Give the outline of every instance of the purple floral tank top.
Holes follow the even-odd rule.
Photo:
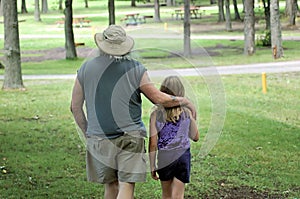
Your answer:
[[[190,118],[188,114],[184,112],[180,114],[180,116],[178,121],[176,123],[170,122],[163,122],[158,120],[156,121],[156,125],[158,132],[158,149],[161,150],[188,149],[189,147],[190,149],[189,131],[190,123]]]

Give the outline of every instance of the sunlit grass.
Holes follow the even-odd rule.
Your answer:
[[[300,73],[285,73],[283,74],[267,74],[268,90],[264,95],[261,90],[261,77],[257,75],[230,75],[220,77],[224,86],[226,97],[226,118],[222,132],[216,145],[206,158],[200,158],[199,151],[207,134],[211,119],[211,93],[207,89],[207,84],[201,77],[194,77],[184,78],[185,86],[192,86],[188,89],[189,96],[198,103],[198,123],[201,136],[199,143],[192,143],[192,166],[191,183],[187,185],[186,196],[193,198],[200,198],[205,195],[211,198],[221,198],[221,190],[233,189],[237,187],[249,187],[257,192],[266,191],[270,194],[278,194],[285,198],[297,198],[299,194],[299,151],[300,114],[299,93]],[[69,107],[73,80],[25,80],[27,90],[22,92],[16,91],[5,92],[0,90],[0,166],[4,167],[6,172],[0,172],[0,188],[1,196],[5,198],[19,198],[25,195],[30,198],[65,198],[66,194],[69,198],[103,198],[103,186],[86,182],[84,146],[78,135]],[[159,182],[152,180],[148,174],[148,181],[144,183],[137,183],[135,198],[160,198],[161,191]],[[149,101],[143,98],[143,120],[147,127],[152,106]],[[159,78],[153,80],[159,83]]]

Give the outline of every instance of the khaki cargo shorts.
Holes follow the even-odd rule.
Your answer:
[[[144,138],[138,130],[133,132],[126,132],[124,135],[114,139],[110,139],[97,137],[87,137],[87,146],[86,163],[87,175],[88,181],[97,182],[102,184],[109,183],[116,181],[125,182],[146,182],[146,157],[145,142]]]

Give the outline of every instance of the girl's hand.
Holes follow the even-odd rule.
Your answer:
[[[157,176],[157,172],[155,171],[151,171],[151,176],[154,180],[158,180],[160,178]]]

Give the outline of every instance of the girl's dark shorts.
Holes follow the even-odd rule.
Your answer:
[[[165,181],[172,180],[174,177],[184,183],[188,183],[190,182],[190,178],[191,158],[190,149],[186,149],[188,150],[180,151],[159,151],[158,154],[158,168],[157,173],[159,174],[159,178],[161,181]]]

